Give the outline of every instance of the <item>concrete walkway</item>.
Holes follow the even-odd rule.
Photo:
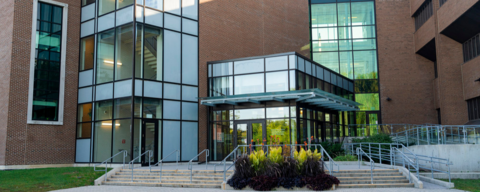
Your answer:
[[[56,192],[129,192],[133,191],[156,192],[190,192],[204,192],[208,191],[225,192],[224,190],[218,189],[208,189],[202,188],[204,189],[194,188],[174,188],[152,187],[141,187],[119,186],[85,186],[87,187],[71,188],[72,189],[59,190]],[[407,192],[405,191],[412,192],[459,192],[462,190],[448,189],[429,188],[427,189],[405,188],[376,188],[354,189],[340,189],[334,190],[337,192]],[[246,191],[245,189],[241,192]]]

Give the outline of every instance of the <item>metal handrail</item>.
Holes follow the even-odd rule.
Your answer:
[[[134,165],[134,161],[138,159],[144,155],[148,153],[149,154],[148,159],[149,168],[151,169],[151,162],[150,160],[153,155],[153,151],[151,150],[147,150],[147,151],[137,157],[131,161],[130,161],[128,165],[129,165],[130,168],[130,164],[132,164],[131,169],[132,175],[131,180],[133,183],[133,179]]]
[[[192,163],[194,159],[198,157],[203,153],[205,152],[206,154],[206,169],[208,169],[208,161],[209,151],[208,149],[204,149],[203,151],[198,154],[189,161],[188,168],[190,171],[190,183],[192,183],[193,171]]]
[[[360,165],[362,160],[362,156],[364,155],[369,158],[370,162],[371,172],[371,184],[373,184],[373,176],[374,162],[371,158],[371,157],[366,154],[360,147],[357,147],[357,152],[359,165],[359,169],[360,169]]]
[[[94,171],[105,171],[105,183],[107,179],[107,171],[108,161],[112,159],[118,155],[122,153],[124,154],[123,157],[123,168],[125,168],[125,159],[127,156],[127,150],[123,150],[121,151],[104,161],[99,164],[95,164],[94,167]],[[105,164],[105,169],[103,170],[96,170],[96,167],[100,165]]]
[[[235,164],[236,160],[236,153],[238,149],[241,146],[237,146],[233,151],[222,160],[222,162],[224,166],[223,179],[225,183],[226,181],[226,172]],[[235,154],[234,158],[233,156],[233,161],[232,165],[229,166],[227,170],[226,166],[226,162],[228,158],[230,158],[231,154],[232,155]],[[215,166],[216,166],[215,164],[214,168],[215,170]]]
[[[152,166],[158,166],[156,165],[160,164],[160,169],[159,173],[160,181],[161,183],[163,168],[163,163],[164,159],[165,159],[175,153],[177,154],[176,159],[176,166],[178,171],[178,166],[179,156],[180,150],[176,150],[174,151],[173,151],[158,162]],[[150,168],[150,172],[152,172],[151,167]]]
[[[393,147],[391,152],[394,153],[395,153],[395,151],[400,154],[400,158],[401,156],[403,160],[403,167],[405,167],[405,161],[407,160],[408,165],[408,169],[409,173],[408,172],[409,179],[410,184],[412,182],[411,179],[410,166],[411,166],[415,169],[417,174],[417,178],[419,178],[419,164],[418,160],[415,161],[409,158],[401,151],[398,148],[394,147]],[[394,158],[393,162],[396,163],[396,159],[397,155],[393,155],[392,157]],[[416,161],[416,166],[414,165],[415,163]]]

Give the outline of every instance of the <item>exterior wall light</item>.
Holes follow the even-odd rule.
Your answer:
[[[386,100],[388,101],[391,101],[392,99],[388,97],[387,98]]]

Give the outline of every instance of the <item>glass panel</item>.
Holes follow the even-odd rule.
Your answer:
[[[352,42],[354,41],[350,40],[339,40],[339,50],[343,51],[344,50],[352,50]]]
[[[366,113],[364,112],[356,112],[356,124],[359,125],[365,125],[366,123]],[[357,135],[355,136],[365,136],[365,130],[366,132],[365,126],[357,126],[356,129]]]
[[[337,28],[312,28],[312,41],[329,40],[333,40],[338,39],[337,32]]]
[[[296,67],[296,56],[294,55],[290,55],[289,58],[289,69],[295,69]]]
[[[82,6],[90,4],[95,2],[95,0],[82,0]]]
[[[379,93],[378,80],[357,80],[353,83],[355,83],[355,93]]]
[[[360,110],[365,111],[379,110],[379,94],[377,93],[371,93],[369,94],[355,94],[355,101],[362,104],[363,105],[359,106]]]
[[[233,75],[233,63],[231,62],[227,63],[222,63],[210,65],[213,67],[213,76],[222,76]]]
[[[144,150],[141,152],[144,152],[150,150],[155,151],[155,134],[156,130],[155,129],[156,123],[152,122],[145,122],[144,124],[144,128],[145,132],[144,137],[145,141],[144,146]],[[154,157],[154,154],[151,158],[150,156],[150,162],[154,162],[155,155]],[[148,156],[147,154],[144,158]],[[146,163],[148,160],[147,158]]]
[[[352,37],[351,27],[338,27],[339,40],[340,39],[351,39]]]
[[[355,51],[354,54],[354,63],[355,79],[377,79],[378,76],[377,71],[377,60],[376,51]]]
[[[132,6],[116,11],[116,19],[115,24],[116,26],[120,26],[124,24],[132,22],[134,18],[134,13],[133,6]],[[123,0],[126,1],[134,1],[132,0]],[[122,0],[117,1],[118,2]],[[133,35],[133,32],[132,33]]]
[[[90,36],[92,37],[88,37],[81,40],[81,47],[80,66],[80,71],[86,70],[88,69],[92,69],[94,64],[94,47],[95,45],[94,40],[95,40],[94,36]]]
[[[132,50],[133,44],[133,25],[126,25],[116,29],[116,47],[115,51],[116,53],[116,57],[115,74],[116,72],[115,80],[130,78],[132,77],[132,68],[133,54]]]
[[[275,108],[267,108],[267,118],[288,118],[289,116],[289,107],[279,107]]]
[[[143,110],[142,109],[142,98],[138,97],[135,97],[134,104],[134,117],[142,117]]]
[[[187,19],[182,18],[182,32],[191,34],[196,35],[198,35],[198,22]]]
[[[261,74],[243,75],[239,76],[235,76],[235,95],[241,94],[256,93],[261,93],[265,92],[264,85],[264,75],[263,73]]]
[[[163,27],[163,12],[161,12],[147,8],[145,8],[145,22],[146,24],[150,24],[154,26]]]
[[[351,3],[339,3],[337,4],[338,16],[338,25],[341,26],[347,26],[351,25],[350,5],[350,4]]]
[[[117,98],[131,96],[132,94],[132,81],[130,80],[125,80],[118,82],[118,81],[114,83],[114,98]]]
[[[143,98],[143,117],[146,118],[151,118],[158,119],[162,118],[162,100],[156,99],[147,98]]]
[[[283,70],[289,69],[288,68],[288,56],[281,56],[283,57],[279,57],[267,58],[266,61],[266,71]]]
[[[167,81],[173,82],[180,83],[181,79],[180,80],[181,72],[180,70],[181,66],[181,37],[180,33],[172,32],[167,30],[163,33],[165,33],[164,39],[164,43],[165,67],[164,66],[165,71],[165,75],[164,80]]]
[[[303,73],[299,72],[298,71],[297,76],[298,90],[302,90],[306,89],[305,84],[305,78]]]
[[[353,79],[353,72],[354,74],[353,67],[353,59],[352,52],[350,51],[348,52],[340,52],[340,74],[346,77]]]
[[[233,77],[220,77],[216,78],[210,78],[210,96],[222,96],[233,95]]]
[[[260,142],[259,145],[265,138],[264,139],[262,133],[263,129],[263,123],[253,123],[251,124],[252,130],[252,140],[255,141]]]
[[[335,3],[331,4],[312,4],[311,7],[311,19],[312,27],[325,27],[336,26],[337,24],[337,8]]]
[[[317,79],[316,82],[317,80],[316,84],[316,88],[320,89],[321,91],[323,88],[323,84],[325,83],[321,80]]]
[[[92,103],[86,103],[88,104],[84,104],[78,105],[78,122],[85,122],[92,121]]]
[[[180,0],[166,0],[165,2],[164,0],[165,11],[179,15],[181,14],[180,5],[181,4]]]
[[[180,111],[181,107],[180,106],[180,102],[172,101],[164,101],[164,106],[163,118],[166,119],[180,119]]]
[[[303,72],[305,72],[305,62],[304,62],[305,60],[303,58],[299,57],[297,57],[297,69]]]
[[[230,154],[230,153],[233,149],[233,122],[216,122],[212,124],[212,134],[215,134],[212,136],[214,145],[213,143],[214,148],[213,153],[216,158],[216,160],[223,160],[226,155]]]
[[[289,70],[290,76],[290,83],[289,81],[290,85],[289,85],[290,87],[290,91],[292,91],[296,90],[295,81],[296,77],[295,79],[295,71],[291,70],[290,72]]]
[[[314,52],[331,51],[338,51],[338,47],[339,45],[337,40],[328,40],[326,41],[312,41],[312,51]]]
[[[183,86],[182,87],[182,100],[194,101],[198,101],[197,96],[198,98],[198,89],[197,87]]]
[[[291,144],[296,144],[297,142],[297,126],[296,122],[297,122],[296,118],[292,118],[290,121],[291,131]]]
[[[110,13],[97,18],[97,32],[103,31],[111,28],[115,27],[115,13]],[[93,20],[90,22],[94,23]]]
[[[134,136],[133,145],[133,157],[134,159],[141,155],[142,154],[141,152],[142,130],[141,131],[142,120],[138,119],[134,119],[133,132]],[[140,160],[138,159],[134,162],[140,162]]]
[[[97,84],[113,81],[113,75],[114,53],[114,42],[115,35],[114,37],[115,32],[114,30],[111,30],[98,34],[97,55],[97,73],[96,80]],[[131,46],[130,49],[131,51]]]
[[[186,17],[197,20],[198,18],[198,0],[182,0],[182,14],[185,18]]]
[[[92,123],[88,122],[90,123],[78,123],[77,126],[77,139],[84,138],[90,138],[91,136]]]
[[[325,123],[325,135],[326,141],[330,141],[331,142],[332,140],[332,138],[331,133],[332,135],[331,129],[332,127],[330,123]]]
[[[114,117],[117,118],[126,118],[131,117],[131,98],[123,98],[121,99],[115,99]]]
[[[237,145],[248,145],[248,134],[247,130],[248,124],[244,123],[245,124],[237,124],[236,127]],[[246,149],[243,147],[240,147],[240,150],[243,152],[241,153],[247,152],[242,150]]]
[[[91,102],[92,100],[92,87],[86,87],[88,88],[84,88],[78,89],[78,103],[80,103]]]
[[[180,122],[178,121],[164,121],[163,129],[163,141],[166,145],[161,146],[163,147],[163,148],[162,152],[167,161],[175,161],[176,159],[175,155],[174,155],[167,157],[166,156],[176,150],[180,150],[180,139],[181,135],[180,128]]]
[[[352,27],[353,38],[374,38],[376,37],[375,32],[375,26],[358,26],[356,27]]]
[[[375,13],[374,2],[353,2],[351,3],[352,13],[352,25],[371,25],[375,24]]]
[[[338,73],[339,71],[339,63],[338,52],[324,52],[322,53],[313,53],[313,57],[314,61],[334,71]]]
[[[137,37],[136,37],[135,56],[135,77],[138,78],[142,78],[143,76],[143,58],[144,52],[143,48],[144,44],[143,39],[143,24],[137,24],[136,33]]]
[[[100,15],[110,12],[115,10],[115,1],[113,0],[98,0],[99,4],[98,6],[99,14]]]
[[[94,145],[94,162],[100,162],[104,161],[112,156],[111,152],[112,132],[112,121],[102,121],[100,122],[96,122],[95,124]]]
[[[130,127],[131,121],[132,120],[129,119],[125,120],[115,120],[115,128],[113,134],[113,152],[111,153],[115,154],[121,151],[126,150],[128,155],[129,154],[131,154],[131,138]],[[123,156],[119,155],[113,158],[113,162],[117,162],[119,163],[123,162]],[[126,156],[125,161],[130,161],[130,155]]]
[[[170,29],[178,31],[181,31],[181,17],[176,16],[169,14],[165,14],[164,17],[164,27]]]
[[[163,10],[163,0],[145,0],[145,6],[160,10]]]
[[[162,98],[162,86],[163,86],[161,82],[145,81],[144,82],[144,88],[145,86],[144,95],[145,97]]]
[[[255,119],[265,119],[265,109],[263,108],[259,108],[261,109],[243,109],[235,110],[235,120]]]
[[[113,106],[113,101],[111,100],[107,100],[105,101],[100,101],[95,103],[95,120],[101,120],[112,119]]]
[[[198,103],[194,103],[182,102],[182,120],[186,120],[197,121],[198,119]]]
[[[188,161],[190,160],[198,154],[198,123],[194,122],[182,122],[182,126],[181,145],[181,160],[184,161]],[[198,158],[193,159],[198,161]]]
[[[165,83],[164,86],[164,92],[165,90],[164,97],[166,99],[171,99],[180,100],[181,98],[181,94],[180,96],[181,89],[180,85],[173,84],[169,84]]]
[[[264,72],[264,59],[257,59],[255,60],[251,60],[234,62],[234,68],[235,74],[256,73],[254,72]]]
[[[374,39],[357,39],[353,40],[353,49],[356,50],[365,50],[376,49],[376,40]]]
[[[284,91],[288,91],[288,71],[281,71],[283,72],[278,72],[266,73],[266,90],[267,92]]]
[[[99,85],[95,87],[96,91],[95,93],[96,95],[96,100],[104,100],[113,98],[113,83],[107,83],[109,84],[105,84]]]
[[[189,35],[182,35],[182,83],[185,84],[198,85],[198,37],[194,37]]]
[[[305,75],[305,87],[306,89],[310,89],[311,87],[311,76],[309,75]]]
[[[267,120],[267,125],[266,129],[267,133],[267,142],[269,145],[272,141],[272,137],[274,142],[278,145],[278,144],[282,145],[286,144],[290,144],[290,130],[289,121],[290,120],[287,119],[283,120]]]

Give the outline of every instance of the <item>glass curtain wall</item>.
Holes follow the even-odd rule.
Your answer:
[[[167,2],[160,0],[82,0],[82,18],[93,18],[82,21],[82,29],[80,50],[77,132],[77,139],[81,139],[82,146],[77,142],[77,156],[87,150],[91,159],[87,161],[81,158],[82,162],[101,162],[122,150],[127,150],[128,156],[126,161],[137,157],[143,152],[142,148],[155,150],[155,159],[160,160],[164,156],[177,149],[181,150],[180,161],[188,161],[198,153],[198,5],[198,0]],[[118,164],[124,160],[119,156],[111,161]],[[91,22],[96,30],[89,30]],[[87,140],[91,141],[89,146],[83,144]],[[175,161],[174,157],[165,161]],[[98,8],[92,12],[92,7]]]
[[[340,118],[342,121],[348,119],[348,123],[357,124],[374,124],[379,123],[379,112],[380,108],[379,91],[376,37],[375,12],[375,2],[371,0],[357,0],[353,1],[345,0],[331,0],[327,1],[321,0],[311,0],[311,51],[313,60],[346,77],[354,79],[355,89],[355,101],[361,103],[360,112],[355,112],[356,116],[355,120],[347,117],[352,116],[348,114]]]

